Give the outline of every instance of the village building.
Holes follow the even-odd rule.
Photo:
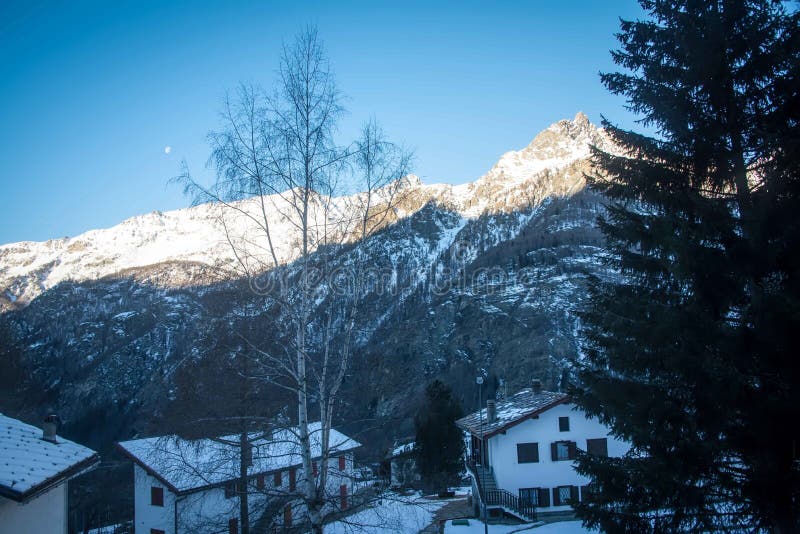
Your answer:
[[[468,434],[467,461],[473,483],[473,491],[480,514],[485,510],[489,516],[508,513],[527,521],[545,515],[560,515],[572,513],[570,503],[583,499],[591,489],[590,480],[574,471],[574,461],[578,449],[601,456],[621,456],[629,450],[628,444],[611,436],[610,429],[596,419],[588,417],[573,404],[567,394],[542,390],[540,381],[534,381],[533,386],[501,401],[488,400],[486,407],[457,421],[457,425]]]
[[[420,483],[421,477],[417,468],[416,462],[415,441],[406,441],[401,443],[396,443],[394,447],[387,456],[390,472],[390,486],[396,488],[415,487]]]
[[[57,435],[58,417],[53,415],[46,417],[42,429],[13,418],[0,414],[0,532],[35,534],[66,534],[68,526],[68,480],[95,467],[100,459],[95,451]]]
[[[257,532],[296,525],[306,519],[302,496],[305,479],[296,428],[287,428],[269,433],[250,436],[251,447],[245,454],[247,469],[247,488],[241,486],[241,449],[236,435],[212,439],[187,440],[174,436],[155,437],[119,442],[118,448],[134,462],[134,516],[135,534],[175,534],[202,531],[238,534],[240,527],[240,494],[247,492],[249,520]],[[354,458],[353,451],[361,444],[331,428],[329,439],[329,451],[326,490],[328,511],[342,511],[347,509],[353,492]],[[319,476],[321,455],[319,422],[309,425],[312,449],[312,476]]]

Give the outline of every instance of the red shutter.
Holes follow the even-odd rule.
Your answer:
[[[284,509],[284,527],[291,527],[292,525],[292,509],[291,504],[287,504]]]
[[[258,474],[256,478],[256,483],[257,489],[261,490],[264,489],[265,485],[265,478],[264,474]]]
[[[228,530],[229,534],[238,534],[238,519],[236,518],[230,518],[228,524]]]
[[[347,498],[348,496],[347,485],[341,485],[340,488],[340,506],[341,510],[346,510],[347,508]]]
[[[312,465],[312,474],[315,478],[317,476],[318,472],[317,466],[317,462],[313,460]]]
[[[558,459],[557,442],[553,442],[552,444],[551,442],[551,460],[553,461],[557,461]]]
[[[560,498],[559,489],[558,487],[554,487],[552,490],[553,496],[553,506],[560,506],[561,504]]]
[[[346,460],[345,456],[340,456],[338,459],[339,470],[343,472],[346,468]]]
[[[289,490],[291,491],[295,491],[296,489],[296,470],[293,468],[289,470]]]
[[[282,484],[282,473],[281,471],[277,471],[274,475],[274,483],[275,487],[280,487]]]

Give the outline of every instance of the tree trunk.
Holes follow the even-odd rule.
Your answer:
[[[246,430],[240,433],[240,452],[239,456],[240,460],[239,495],[240,521],[240,530],[241,534],[249,534],[249,521],[248,488],[247,484],[248,480],[248,458],[247,447],[249,447],[249,439]]]

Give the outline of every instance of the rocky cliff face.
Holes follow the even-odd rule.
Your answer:
[[[366,438],[377,447],[411,431],[410,419],[423,386],[436,376],[454,385],[466,408],[473,408],[477,398],[473,387],[475,373],[489,374],[491,384],[513,390],[526,384],[535,373],[556,388],[578,353],[576,310],[584,298],[587,275],[609,276],[602,266],[602,239],[594,224],[603,200],[585,188],[584,173],[589,171],[589,145],[612,149],[605,135],[580,114],[571,121],[560,121],[541,133],[525,149],[504,154],[490,171],[474,182],[457,186],[423,184],[412,178],[397,221],[368,239],[365,249],[386,283],[361,299],[358,347],[342,410],[342,420],[368,420],[382,431]],[[159,429],[159,416],[171,399],[176,370],[202,357],[211,323],[237,327],[242,305],[257,309],[265,343],[279,343],[285,318],[238,278],[234,258],[217,221],[219,206],[205,205],[183,210],[134,217],[113,228],[42,243],[26,242],[0,246],[0,339],[7,385],[0,409],[33,418],[46,409],[57,409],[74,433],[96,448],[135,432]],[[277,214],[271,224],[285,227],[276,252],[288,271],[298,252],[291,228]],[[241,203],[243,209],[257,209],[253,200]],[[337,261],[348,262],[346,252]]]

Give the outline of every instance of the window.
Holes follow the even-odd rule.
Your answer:
[[[236,518],[231,518],[228,522],[228,533],[231,534],[238,534],[238,519]]]
[[[563,417],[559,417],[559,431],[564,432],[569,431],[570,429],[570,423],[568,415]]]
[[[346,460],[345,456],[340,456],[338,459],[338,467],[340,471],[344,471],[346,468]]]
[[[607,438],[599,438],[597,439],[587,439],[587,453],[596,456],[607,457],[608,455]]]
[[[519,491],[519,498],[521,503],[526,506],[534,506],[538,508],[550,506],[550,490],[547,488],[521,488]]]
[[[164,499],[163,488],[152,486],[151,489],[151,505],[156,506],[164,506]]]
[[[291,504],[287,504],[284,508],[284,527],[291,527],[292,525],[292,509]]]
[[[575,459],[577,450],[575,442],[567,441],[559,441],[551,444],[551,461],[562,461]]]
[[[560,486],[553,489],[553,505],[556,506],[567,505],[574,501],[578,501],[578,486]]]
[[[282,471],[278,471],[274,473],[274,483],[275,487],[280,487],[282,484]]]
[[[539,462],[538,443],[517,443],[517,459],[518,463],[532,463]]]
[[[296,489],[296,471],[293,467],[289,472],[289,490],[291,491],[295,491]]]
[[[346,510],[347,508],[347,495],[348,497],[347,485],[341,485],[340,488],[340,509],[342,510]]]
[[[521,488],[519,491],[519,495],[520,503],[524,506],[539,506],[539,488]]]

